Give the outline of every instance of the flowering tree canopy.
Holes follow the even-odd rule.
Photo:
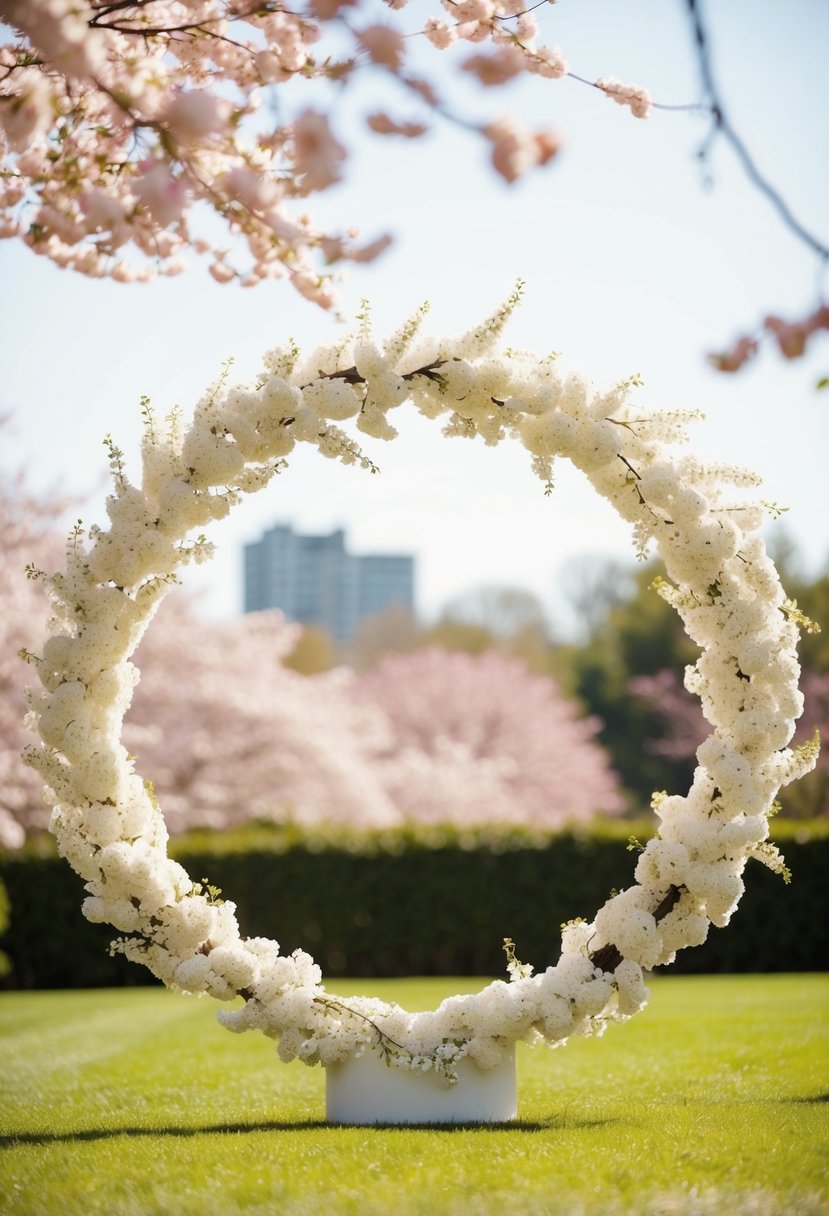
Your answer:
[[[188,248],[207,256],[214,279],[252,284],[269,277],[286,277],[302,293],[327,308],[332,298],[325,267],[342,259],[369,261],[389,243],[385,234],[360,246],[347,234],[320,231],[303,213],[305,199],[341,179],[348,151],[335,133],[331,115],[339,92],[357,72],[370,67],[394,77],[417,107],[417,121],[375,112],[368,117],[369,129],[382,136],[413,139],[426,131],[433,116],[448,112],[436,86],[415,72],[403,27],[392,22],[407,0],[389,0],[387,18],[379,22],[356,0],[311,0],[287,10],[275,2],[235,5],[227,0],[1,0],[0,13],[20,34],[0,48],[0,236],[21,236],[34,251],[87,275],[127,280],[179,273]],[[466,56],[460,67],[486,86],[503,83],[522,72],[558,79],[569,69],[560,50],[539,44],[537,21],[520,0],[445,0],[441,18],[429,17],[421,30],[425,46],[443,50],[459,40],[490,46]],[[495,168],[508,182],[556,155],[560,140],[551,130],[531,131],[505,118],[473,128],[489,143]],[[596,84],[642,118],[650,107],[647,93],[609,78]],[[316,81],[315,105],[296,103],[297,90],[280,89],[278,121],[262,112],[262,103],[276,87]],[[195,204],[208,203],[223,223],[197,231]],[[246,247],[242,262],[225,248],[231,235]]]
[[[125,740],[143,770],[151,773],[170,828],[177,832],[200,824],[222,829],[254,818],[296,821],[307,826],[342,824],[356,828],[385,827],[398,821],[397,810],[385,791],[372,760],[388,734],[384,716],[353,697],[351,675],[345,669],[307,677],[285,668],[282,661],[295,642],[297,630],[275,612],[252,614],[230,622],[202,622],[185,603],[172,598],[140,646],[143,675],[125,730]]]
[[[625,808],[605,755],[593,740],[598,724],[593,719],[577,719],[574,706],[562,698],[551,679],[531,674],[521,662],[492,650],[478,657],[436,648],[386,658],[359,682],[365,696],[384,710],[392,726],[384,774],[392,797],[407,815],[419,821],[473,823],[484,821],[523,823],[551,827],[567,821],[590,819],[597,811],[618,812]]]
[[[19,237],[35,252],[88,276],[133,281],[182,272],[188,251],[203,255],[215,280],[253,285],[267,278],[286,278],[300,293],[326,308],[333,302],[330,267],[343,261],[368,262],[391,240],[383,231],[357,241],[353,229],[327,231],[306,214],[306,200],[344,177],[349,153],[335,116],[342,91],[369,70],[387,77],[403,101],[366,115],[367,126],[376,136],[415,140],[439,120],[452,120],[486,143],[494,170],[508,183],[554,159],[561,145],[561,134],[501,115],[476,122],[455,115],[445,95],[447,70],[490,91],[526,74],[554,81],[566,76],[594,88],[641,120],[656,108],[709,113],[712,127],[699,153],[705,160],[716,137],[728,142],[752,184],[769,198],[781,221],[825,263],[828,246],[803,226],[756,163],[728,116],[712,70],[708,41],[697,0],[687,0],[700,71],[701,100],[679,105],[656,103],[646,88],[606,75],[590,80],[574,72],[561,48],[544,42],[536,12],[557,0],[442,0],[426,18],[405,0],[385,0],[381,18],[369,0],[307,0],[287,8],[275,0],[0,0],[0,17],[12,27],[13,35],[0,43],[0,237]],[[792,321],[773,314],[710,358],[718,369],[733,373],[752,357],[763,339],[772,340],[785,358],[799,357],[814,334],[829,327],[829,311],[821,302]],[[456,52],[432,68],[432,55],[454,47]]]
[[[0,847],[17,847],[23,840],[25,828],[46,829],[50,813],[42,798],[42,782],[22,762],[20,753],[30,737],[23,724],[28,673],[19,656],[20,650],[31,643],[45,627],[48,611],[41,591],[27,575],[27,570],[52,566],[60,557],[60,544],[55,541],[54,528],[65,504],[55,501],[50,502],[30,492],[21,474],[11,475],[0,472],[0,529],[4,541],[0,549],[0,578],[3,590],[3,607],[0,613]]]

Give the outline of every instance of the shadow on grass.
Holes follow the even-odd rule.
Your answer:
[[[191,1127],[114,1127],[62,1132],[11,1132],[0,1135],[0,1148],[10,1148],[20,1145],[47,1145],[57,1143],[83,1143],[117,1138],[190,1137],[215,1134],[228,1135],[268,1132],[329,1131],[333,1132],[354,1129],[394,1132],[424,1131],[449,1133],[464,1132],[486,1133],[501,1132],[533,1133],[560,1130],[586,1130],[619,1122],[615,1119],[575,1119],[560,1115],[537,1121],[472,1122],[391,1124],[385,1123],[364,1123],[358,1124],[330,1123],[323,1119],[216,1124]]]
[[[450,1133],[462,1131],[479,1133],[504,1132],[533,1132],[564,1130],[587,1130],[616,1123],[617,1119],[572,1119],[565,1116],[552,1116],[546,1119],[536,1121],[520,1120],[508,1121],[443,1123],[439,1122],[404,1123],[357,1123],[353,1124],[333,1123],[324,1125],[337,1130],[347,1130],[349,1127],[390,1132],[424,1131]]]

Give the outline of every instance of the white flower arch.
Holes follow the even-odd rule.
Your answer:
[[[796,647],[801,616],[786,599],[758,532],[764,506],[729,495],[758,481],[737,467],[712,466],[674,451],[692,414],[643,412],[632,404],[635,377],[598,395],[579,376],[565,376],[556,360],[494,349],[519,296],[518,291],[494,316],[457,340],[420,340],[423,309],[381,347],[374,343],[365,317],[358,336],[303,358],[293,345],[268,352],[257,383],[228,388],[225,375],[201,400],[187,429],[176,412],[160,422],[144,400],[143,478],[140,487],[128,483],[120,450],[108,441],[115,493],[106,501],[110,527],[71,534],[64,569],[44,579],[55,611],[41,656],[28,655],[43,688],[30,694],[30,718],[42,741],[26,750],[26,760],[43,775],[55,805],[51,823],[62,853],[86,883],[85,916],[123,933],[112,947],[144,965],[171,988],[245,1003],[218,1016],[232,1030],[258,1029],[278,1040],[280,1057],[330,1065],[375,1044],[398,1065],[438,1069],[452,1080],[454,1063],[467,1054],[483,1069],[496,1066],[513,1040],[541,1037],[552,1045],[634,1015],[647,1001],[642,971],[672,961],[677,950],[704,942],[710,924],[727,925],[743,890],[742,871],[750,855],[783,870],[782,859],[766,840],[777,789],[812,767],[818,745],[788,749],[802,705]],[[388,414],[409,399],[424,416],[444,419],[445,435],[520,440],[549,490],[555,457],[570,459],[631,526],[639,552],[655,544],[671,581],[658,580],[658,591],[677,611],[702,655],[686,673],[686,686],[698,695],[713,730],[698,751],[699,765],[687,796],[653,796],[661,828],[640,855],[633,885],[607,900],[593,921],[565,925],[559,962],[536,976],[510,956],[510,982],[496,981],[477,995],[450,997],[433,1012],[414,1014],[363,997],[342,1001],[326,994],[317,965],[301,950],[284,957],[275,941],[241,937],[233,903],[219,901],[166,855],[167,831],[150,782],[138,777],[119,735],[138,675],[130,657],[181,564],[209,557],[211,545],[191,532],[226,514],[241,496],[266,486],[297,442],[311,443],[325,456],[374,468],[338,423],[355,418],[358,431],[387,440],[396,435]]]

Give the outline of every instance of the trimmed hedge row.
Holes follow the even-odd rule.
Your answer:
[[[634,862],[626,845],[634,824],[604,823],[587,832],[541,835],[518,831],[465,833],[437,829],[321,838],[264,827],[227,836],[202,833],[178,841],[173,851],[195,879],[206,876],[236,902],[243,934],[277,937],[286,953],[299,946],[311,951],[328,976],[395,976],[415,974],[504,975],[503,937],[514,939],[519,957],[541,969],[557,960],[560,923],[578,915],[592,916],[611,891],[630,884]],[[774,838],[782,847],[793,876],[791,886],[753,861],[746,870],[746,893],[732,924],[724,931],[712,929],[706,945],[680,954],[672,970],[682,973],[829,970],[826,937],[826,876],[829,871],[829,822],[778,824]],[[1,945],[12,962],[6,986],[29,988],[116,986],[154,982],[147,972],[107,953],[114,930],[82,920],[83,882],[43,843],[23,854],[0,856],[0,879],[7,885],[12,919]]]

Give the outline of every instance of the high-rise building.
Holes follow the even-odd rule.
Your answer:
[[[279,525],[269,528],[259,541],[244,546],[244,611],[249,612],[278,607],[291,620],[325,629],[338,644],[350,641],[363,618],[382,612],[395,604],[414,610],[414,558],[409,555],[354,555],[347,551],[345,532],[341,528],[327,535],[300,535],[290,525]]]

